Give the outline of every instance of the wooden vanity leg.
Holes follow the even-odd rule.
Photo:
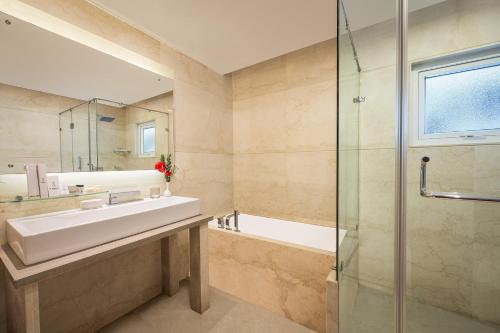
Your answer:
[[[190,301],[191,309],[201,314],[209,308],[209,278],[208,255],[208,223],[206,222],[198,226],[189,229],[190,257]]]
[[[16,288],[11,281],[7,277],[7,295],[6,299],[7,303],[7,328],[8,332],[40,333],[40,322],[39,299],[38,283],[35,282],[22,287]]]
[[[26,333],[40,333],[40,320],[39,301],[39,297],[38,282],[33,283],[25,286],[24,289],[25,311]]]
[[[161,247],[162,269],[162,276],[163,292],[169,296],[173,296],[179,289],[179,273],[178,271],[179,267],[178,260],[179,262],[179,257],[177,249],[178,244],[178,238],[177,234],[175,234],[161,240]]]

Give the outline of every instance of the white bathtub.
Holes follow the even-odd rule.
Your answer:
[[[336,228],[308,224],[284,220],[244,214],[239,215],[239,228],[241,232],[247,234],[276,241],[289,243],[325,251],[332,253],[336,253]],[[210,228],[217,228],[217,219],[209,222]],[[341,229],[339,235],[341,243],[345,235],[346,231]],[[231,222],[231,227],[233,227],[234,220],[232,217]],[[235,231],[226,231],[230,233]]]

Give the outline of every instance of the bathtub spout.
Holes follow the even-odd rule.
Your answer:
[[[217,220],[218,220],[217,227],[223,229],[224,227],[224,216],[220,216],[222,217],[218,217]]]
[[[234,218],[234,222],[235,230],[233,231],[240,232],[239,228],[238,217],[240,213],[238,212],[240,211],[235,210],[234,213],[230,214],[225,217],[225,229],[228,230],[232,230],[232,228],[230,226],[230,220],[233,216]]]

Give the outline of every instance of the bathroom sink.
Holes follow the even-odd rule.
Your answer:
[[[7,242],[24,264],[28,265],[58,257],[132,235],[173,223],[200,214],[200,199],[193,198],[172,196],[155,199],[149,199],[116,205],[106,205],[101,208],[90,210],[83,210],[79,209],[7,220]]]

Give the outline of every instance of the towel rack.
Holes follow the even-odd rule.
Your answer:
[[[464,193],[454,192],[436,192],[428,191],[426,187],[426,168],[427,164],[431,159],[425,155],[421,160],[420,177],[420,195],[424,197],[431,198],[442,198],[449,199],[468,200],[475,201],[496,202],[500,202],[500,197],[497,197],[489,195],[481,195]]]

